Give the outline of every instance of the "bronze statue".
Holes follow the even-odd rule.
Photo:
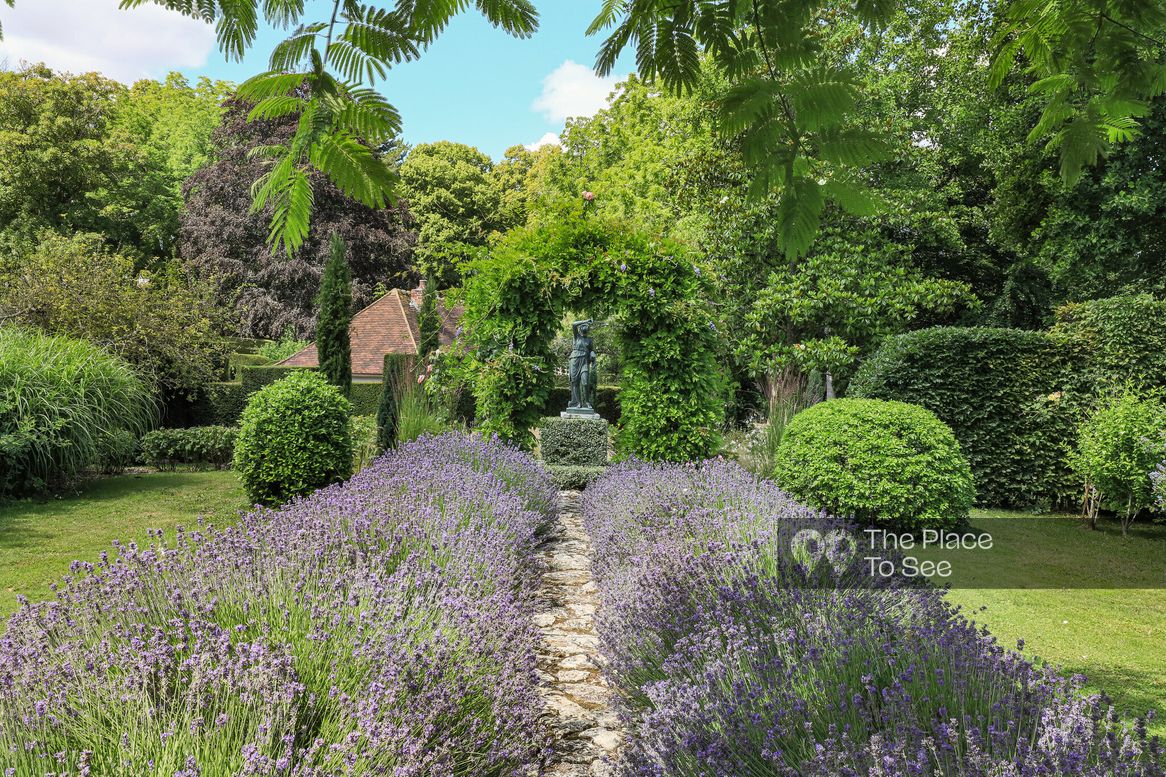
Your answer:
[[[593,411],[597,381],[596,361],[597,357],[590,331],[593,322],[590,318],[572,323],[573,346],[569,359],[569,375],[571,395],[568,411],[574,410]]]

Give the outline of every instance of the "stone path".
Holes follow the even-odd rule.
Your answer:
[[[543,635],[543,648],[539,656],[539,668],[550,721],[556,737],[555,754],[545,773],[549,777],[587,777],[611,774],[610,761],[622,739],[619,720],[609,702],[610,691],[600,673],[601,661],[594,623],[596,587],[591,575],[591,547],[579,513],[579,491],[565,491],[561,494],[563,506],[557,521],[549,528],[541,550],[547,563],[540,594],[542,609],[534,618]]]

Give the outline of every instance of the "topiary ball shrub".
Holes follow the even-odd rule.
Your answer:
[[[971,470],[951,429],[925,408],[900,402],[865,399],[840,399],[820,403],[796,415],[787,428],[777,452],[774,475],[781,487],[803,502],[841,516],[852,516],[863,524],[904,531],[953,528],[965,523],[976,493]]]
[[[352,474],[353,446],[349,424],[350,402],[316,371],[296,370],[286,377],[261,389],[251,396],[242,415],[234,453],[234,466],[251,500],[257,504],[274,505],[345,479]]]

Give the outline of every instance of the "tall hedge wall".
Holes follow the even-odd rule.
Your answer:
[[[938,327],[892,337],[862,366],[848,390],[849,396],[899,400],[926,406],[952,428],[972,466],[981,504],[1041,507],[1076,496],[1080,485],[1066,464],[1075,443],[1077,427],[1102,395],[1127,388],[1142,394],[1166,390],[1166,302],[1147,294],[1129,294],[1062,306],[1057,312],[1057,322],[1048,333],[1009,329]]]
[[[1136,294],[1064,305],[1057,310],[1057,321],[1051,331],[1052,335],[1071,349],[1074,362],[1085,380],[1098,389],[1129,386],[1143,391],[1166,388],[1166,301],[1159,300],[1148,294]]]
[[[1067,355],[1063,345],[1047,333],[1013,329],[939,327],[916,331],[890,338],[862,365],[850,385],[847,396],[903,401],[926,407],[952,428],[974,473],[979,502],[986,505],[1048,506],[1062,496],[1070,480],[1058,442],[1074,424],[1059,411],[1066,380]]]

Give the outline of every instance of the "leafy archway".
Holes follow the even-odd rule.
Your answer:
[[[576,213],[512,232],[484,259],[470,265],[465,282],[465,325],[468,343],[467,374],[472,374],[480,428],[522,446],[533,446],[533,432],[553,385],[554,360],[551,345],[566,311],[580,311],[617,324],[625,362],[621,396],[621,425],[617,438],[617,453],[649,460],[688,460],[710,456],[718,447],[723,419],[725,379],[716,355],[717,337],[709,305],[711,292],[699,268],[680,244],[655,238],[595,217]]]

